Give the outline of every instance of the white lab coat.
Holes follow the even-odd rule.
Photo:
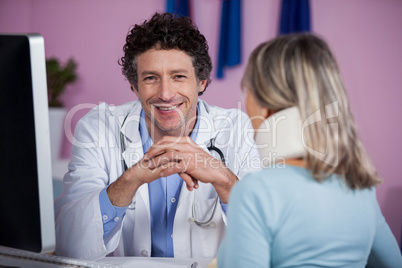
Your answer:
[[[116,219],[117,225],[107,237],[103,238],[103,223],[100,211],[99,198],[100,191],[115,181],[124,171],[122,156],[129,168],[143,157],[143,149],[138,127],[142,107],[137,100],[117,107],[102,104],[92,110],[77,123],[68,171],[64,178],[62,195],[55,201],[56,227],[56,254],[76,258],[94,260],[110,255],[117,256],[151,256],[151,238],[148,184],[142,185],[137,192],[130,208],[122,218]],[[181,258],[212,257],[216,255],[224,234],[226,216],[219,204],[213,220],[216,226],[201,227],[188,221],[192,214],[193,197],[195,201],[196,221],[206,221],[212,214],[213,206],[217,193],[211,184],[200,183],[199,189],[189,192],[184,182],[178,202],[173,229],[174,256]],[[211,106],[200,100],[200,122],[196,143],[206,150],[211,138],[216,137],[215,145],[224,153],[228,167],[240,178],[250,171],[257,170],[259,166],[258,152],[253,146],[253,130],[247,115],[236,109],[229,110]],[[126,149],[122,154],[121,149],[120,132],[123,136]]]

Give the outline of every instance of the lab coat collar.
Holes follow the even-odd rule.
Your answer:
[[[121,129],[121,133],[131,142],[141,142],[141,138],[138,131],[139,129],[140,118],[140,114],[142,109],[141,103],[139,101],[135,101],[131,103],[133,104],[128,105],[129,109],[124,117],[119,118]]]
[[[141,138],[139,134],[140,112],[141,114],[142,107],[139,101],[135,101],[131,107],[130,111],[128,111],[127,116],[121,118],[120,121],[121,129],[121,133],[132,143],[130,147],[134,146],[137,149],[141,148],[141,155],[143,155]],[[205,150],[211,138],[217,135],[214,124],[213,119],[209,113],[209,107],[207,103],[202,100],[198,100],[199,109],[200,113],[198,116],[198,120],[200,120],[199,127],[196,140],[195,142],[201,147]]]

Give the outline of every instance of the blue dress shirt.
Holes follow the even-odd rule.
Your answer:
[[[151,257],[174,257],[173,240],[172,236],[173,232],[173,224],[181,188],[183,181],[178,174],[175,174],[170,176],[160,178],[148,184],[150,206],[151,228],[151,238],[152,242],[151,253]],[[142,110],[139,129],[143,143],[143,148],[144,154],[154,144],[150,137],[147,129],[143,111]],[[190,137],[195,141],[198,132],[199,120],[197,120]]]

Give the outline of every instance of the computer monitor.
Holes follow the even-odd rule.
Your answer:
[[[46,72],[44,42],[43,37],[37,34],[0,34],[0,113],[1,117],[0,146],[1,150],[0,155],[0,245],[7,247],[42,253],[53,251],[55,246],[55,236],[51,160],[47,94]]]

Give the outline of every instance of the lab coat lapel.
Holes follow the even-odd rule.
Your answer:
[[[129,167],[138,162],[143,156],[143,150],[141,137],[139,131],[140,115],[142,108],[139,102],[134,104],[134,105],[128,113],[124,118],[120,118],[121,131],[121,136],[126,137],[123,141],[125,149],[123,153],[123,157],[128,168]]]
[[[125,162],[128,168],[132,166],[142,159],[144,154],[143,150],[143,146],[139,130],[140,115],[142,108],[140,102],[136,102],[132,108],[129,112],[127,117],[123,118],[120,125],[122,124],[121,133],[125,138],[124,143],[126,148],[122,154]],[[148,185],[144,183],[137,191],[143,200],[147,210],[149,211],[149,200]]]
[[[208,151],[207,147],[211,138],[215,136],[216,136],[216,132],[214,122],[212,116],[208,113],[207,108],[207,104],[203,101],[199,100],[200,115],[198,115],[198,120],[200,120],[199,127],[197,135],[196,140],[195,142],[202,148],[206,151]]]

